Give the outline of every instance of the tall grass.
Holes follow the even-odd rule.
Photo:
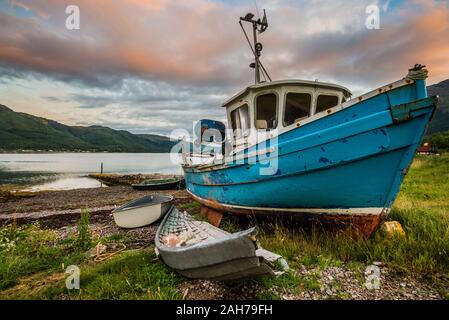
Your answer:
[[[82,210],[77,225],[77,236],[76,247],[81,250],[89,250],[92,245],[92,240],[90,231],[89,227],[90,221],[90,215],[88,210]]]
[[[70,291],[66,289],[63,283],[61,283],[44,288],[33,297],[29,298],[50,299],[120,299],[143,300],[166,300],[181,299],[181,293],[178,291],[178,287],[181,282],[181,277],[164,265],[158,261],[154,260],[154,256],[151,252],[153,248],[149,250],[139,251],[129,251],[121,254],[104,263],[97,265],[82,265],[80,275],[80,285],[82,290],[74,290]]]
[[[449,275],[449,155],[438,157],[417,157],[405,180],[398,198],[389,217],[390,220],[396,220],[401,223],[406,233],[406,237],[396,236],[387,236],[379,232],[367,240],[355,240],[344,234],[328,234],[317,231],[302,231],[277,224],[264,227],[259,238],[263,246],[281,254],[292,262],[297,261],[303,263],[311,260],[317,263],[319,259],[329,261],[356,261],[366,263],[377,261],[383,262],[400,271],[426,276]]]
[[[46,270],[55,270],[60,269],[63,264],[67,265],[77,263],[83,259],[82,255],[73,251],[70,244],[59,241],[55,232],[48,230],[42,230],[37,224],[33,224],[19,227],[12,225],[5,226],[0,228],[0,291],[17,283],[18,279],[22,277]]]

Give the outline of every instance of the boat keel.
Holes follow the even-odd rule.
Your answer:
[[[258,208],[253,208],[233,207],[228,205],[224,205],[215,201],[204,199],[191,194],[198,203],[202,204],[201,213],[206,216],[211,224],[216,223],[220,223],[224,213],[239,215],[258,215],[272,217],[289,217],[295,221],[302,222],[306,225],[310,225],[327,230],[336,230],[344,232],[354,238],[369,238],[380,225],[383,221],[390,210],[385,208],[377,213],[356,213],[358,212],[348,213],[310,212],[302,212],[300,208],[295,211],[282,211],[282,209]]]

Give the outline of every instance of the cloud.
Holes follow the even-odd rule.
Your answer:
[[[252,71],[247,67],[252,58],[237,22],[239,16],[255,9],[252,2],[194,0],[180,2],[172,0],[76,1],[81,11],[81,30],[65,30],[65,7],[74,2],[66,0],[21,0],[11,2],[12,7],[28,11],[27,15],[17,14],[11,9],[0,11],[0,83],[4,86],[17,86],[18,78],[30,82],[29,96],[34,96],[50,83],[55,92],[45,92],[34,104],[26,96],[26,89],[20,90],[21,100],[16,99],[20,109],[33,113],[45,108],[58,110],[58,115],[73,124],[100,124],[136,132],[153,131],[166,133],[175,127],[190,127],[193,120],[216,117],[224,119],[224,110],[218,107],[227,98],[253,81]],[[267,1],[260,0],[258,8],[267,8],[270,27],[260,38],[264,45],[263,61],[273,79],[295,78],[314,79],[340,83],[360,93],[404,76],[410,66],[416,63],[426,64],[430,71],[430,83],[447,78],[449,74],[449,7],[446,1],[395,1],[317,0],[312,2],[303,0]],[[365,29],[365,7],[370,4],[378,4],[381,8],[381,30]],[[14,90],[4,90],[8,100],[14,102]]]
[[[221,15],[222,5],[198,0],[190,1],[186,4],[170,1],[155,1],[150,4],[136,1],[113,2],[109,1],[78,1],[81,13],[81,31],[66,30],[64,26],[65,13],[64,7],[67,1],[41,1],[37,0],[25,3],[30,9],[45,13],[46,19],[16,17],[0,12],[1,29],[0,34],[0,59],[3,65],[15,68],[23,68],[49,75],[57,75],[64,80],[80,80],[89,85],[102,86],[110,86],[110,80],[118,82],[128,75],[138,76],[143,78],[178,82],[222,85],[234,78],[234,73],[227,67],[234,62],[218,59],[224,54],[238,47],[242,39],[234,37],[238,30],[233,20],[225,19],[217,22],[216,18]],[[226,32],[232,24],[236,32]]]

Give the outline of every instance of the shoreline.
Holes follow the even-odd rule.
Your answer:
[[[72,225],[79,218],[81,210],[87,209],[95,219],[105,218],[110,221],[110,212],[116,207],[138,198],[154,193],[156,191],[138,191],[129,186],[118,185],[105,188],[90,188],[66,190],[54,191],[39,191],[33,196],[22,197],[10,199],[3,202],[0,207],[0,226],[12,222],[19,224],[31,223],[37,221],[41,222],[45,225],[52,226]],[[184,204],[192,201],[192,199],[185,190],[165,190],[156,193],[171,194],[174,198],[173,204]]]

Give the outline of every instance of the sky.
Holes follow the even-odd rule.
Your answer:
[[[429,85],[449,78],[449,0],[248,0],[244,1],[230,0],[67,0],[0,0],[0,103],[15,110],[55,120],[70,125],[101,125],[137,133],[154,133],[168,135],[176,128],[191,129],[194,121],[203,118],[225,120],[225,110],[220,107],[225,100],[253,82],[253,72],[248,66],[252,59],[251,53],[238,23],[238,18],[248,12],[259,13],[265,8],[268,16],[269,29],[259,37],[264,46],[262,60],[273,80],[290,79],[316,80],[336,83],[348,87],[357,95],[402,78],[410,67],[417,63],[425,64],[430,72]],[[66,8],[70,5],[77,5],[80,11],[80,30],[66,29]],[[369,16],[366,11],[368,5],[377,5],[380,13],[379,29],[368,29],[365,22]]]

